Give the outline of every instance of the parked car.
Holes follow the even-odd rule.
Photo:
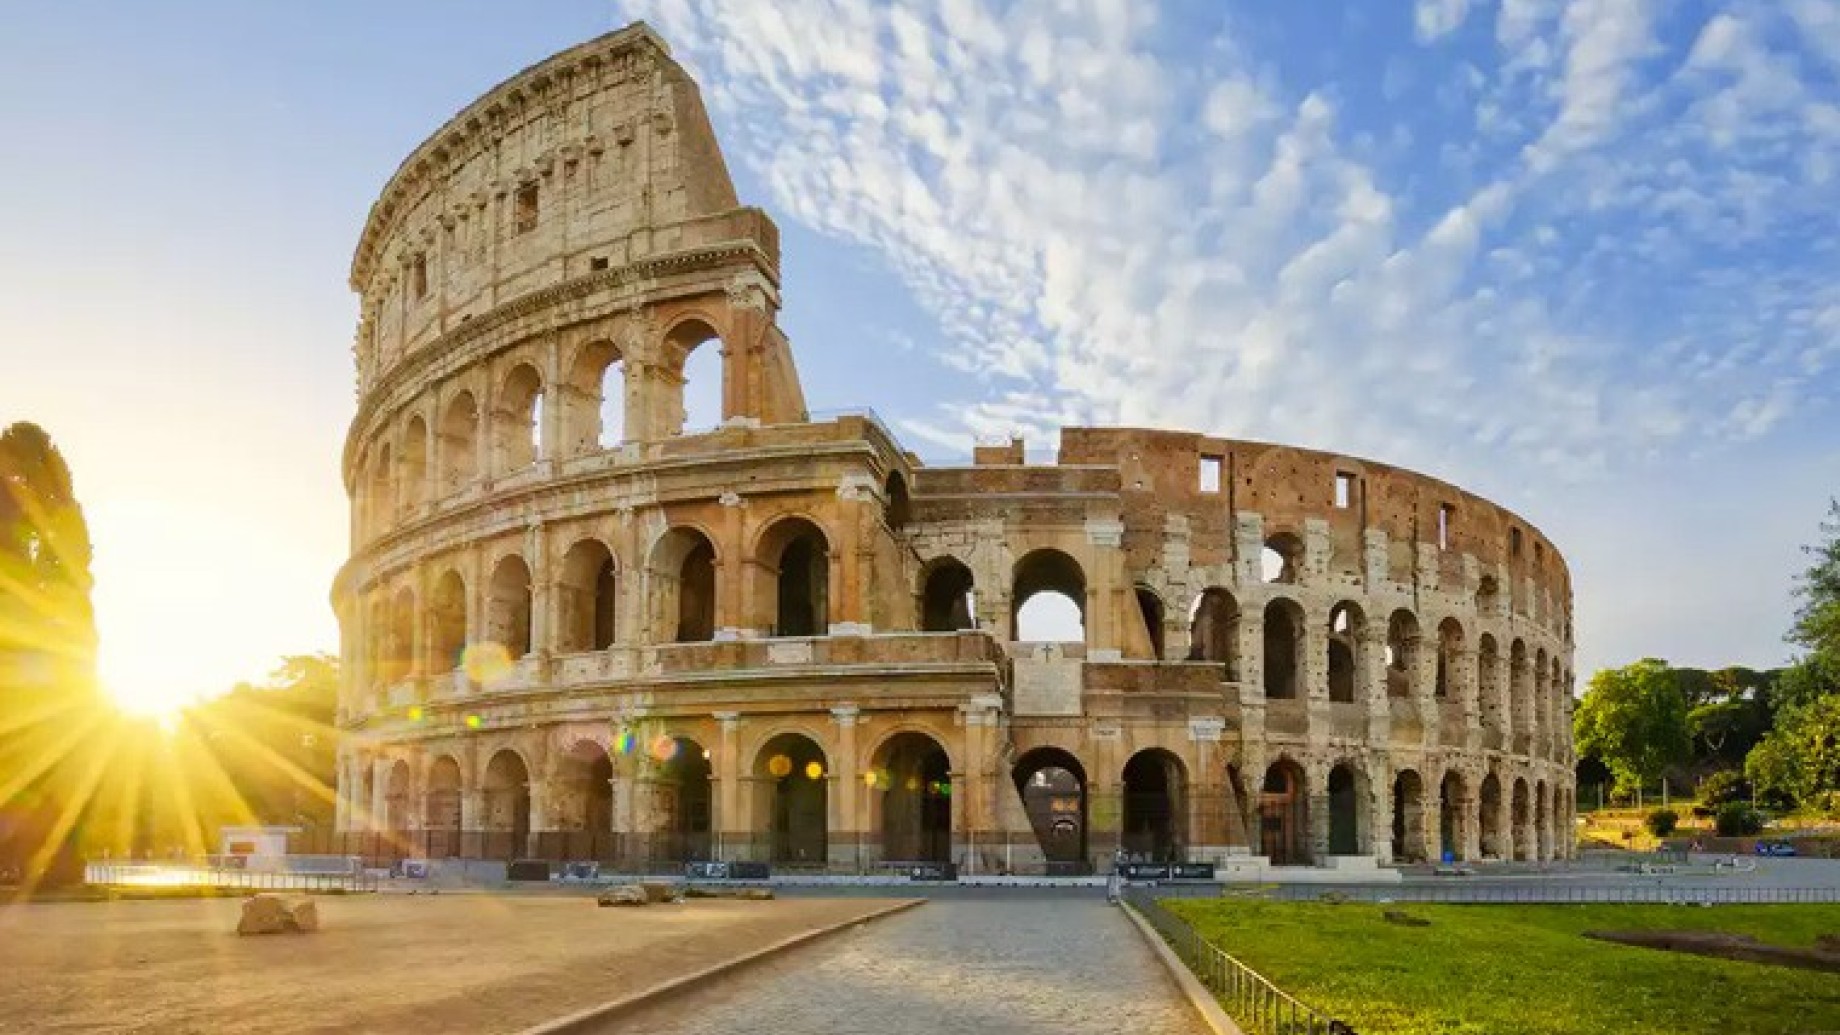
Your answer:
[[[1760,840],[1755,843],[1755,853],[1760,856],[1793,857],[1797,855],[1796,847],[1788,841],[1784,840],[1770,841]]]

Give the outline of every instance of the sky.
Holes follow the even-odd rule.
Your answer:
[[[1840,472],[1840,0],[1438,0],[1292,4],[1105,0],[666,0],[106,3],[8,4],[0,45],[0,419],[41,422],[65,450],[93,529],[102,677],[121,696],[152,702],[217,692],[267,672],[283,654],[337,649],[328,588],[349,544],[339,454],[354,407],[354,302],[344,278],[368,206],[403,156],[479,93],[545,55],[643,17],[699,80],[744,202],[768,208],[783,229],[785,326],[814,410],[871,407],[931,463],[965,462],[972,442],[1021,432],[1044,459],[1061,424],[1140,424],[1294,443],[1392,462],[1451,480],[1521,513],[1556,542],[1574,572],[1579,673],[1649,655],[1698,666],[1781,664],[1793,582]]]

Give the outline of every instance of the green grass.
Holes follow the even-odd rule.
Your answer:
[[[1840,933],[1840,905],[1690,907],[1657,905],[1508,906],[1327,904],[1223,900],[1173,900],[1165,904],[1210,940],[1303,1001],[1344,1020],[1362,1035],[1768,1035],[1840,1030],[1840,976],[1615,945],[1580,937],[1588,929],[1705,929],[1747,934],[1775,944],[1808,947],[1819,934]],[[1406,927],[1383,921],[1382,910],[1395,908],[1432,922],[1429,927]]]

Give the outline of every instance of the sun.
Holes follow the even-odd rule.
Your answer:
[[[154,720],[164,730],[170,731],[183,710],[198,699],[197,695],[161,688],[154,684],[109,682],[105,684],[106,696],[126,715]]]

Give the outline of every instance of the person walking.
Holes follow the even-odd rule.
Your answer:
[[[1108,877],[1107,888],[1107,899],[1110,904],[1118,904],[1121,899],[1124,876],[1123,869],[1126,859],[1126,854],[1121,846],[1114,851],[1111,872]]]

